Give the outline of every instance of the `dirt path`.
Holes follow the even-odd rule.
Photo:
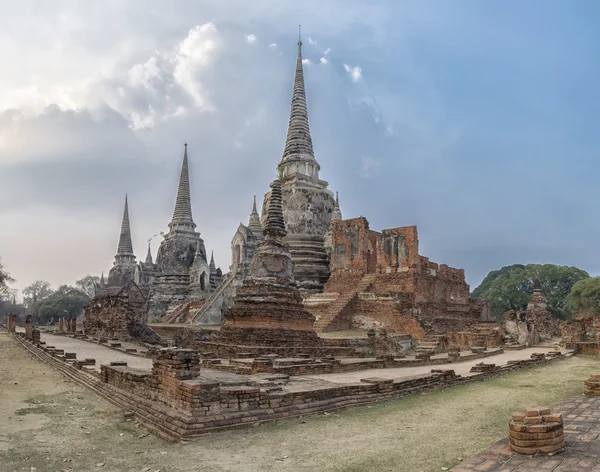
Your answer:
[[[91,392],[63,379],[61,375],[33,358],[4,332],[0,332],[0,471],[75,472],[113,472],[278,471],[362,471],[438,472],[478,452],[506,435],[506,421],[512,411],[536,404],[555,406],[561,399],[581,393],[583,380],[600,367],[599,361],[586,358],[571,358],[548,365],[494,379],[407,398],[387,401],[369,406],[342,410],[329,414],[271,423],[252,428],[207,435],[189,443],[168,443],[146,433],[138,424],[124,420],[120,411]]]

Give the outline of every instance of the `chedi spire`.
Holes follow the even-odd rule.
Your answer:
[[[151,245],[149,241],[148,243],[148,247],[145,263],[150,265],[154,263],[153,262],[151,251]]]
[[[332,213],[331,221],[338,221],[342,219],[342,216],[339,204],[338,192],[336,190],[336,195],[334,209]]]
[[[126,193],[125,202],[121,230],[118,247],[117,253],[115,257],[122,256],[133,256],[133,251],[130,227],[128,207],[128,198]]]
[[[283,237],[287,234],[284,221],[282,199],[281,183],[279,179],[275,179],[271,184],[271,194],[267,211],[266,223],[263,232],[264,236],[269,236],[274,238]]]
[[[287,161],[309,161],[318,166],[315,159],[309,124],[305,90],[302,57],[302,42],[299,38],[295,75],[287,136],[280,167]]]
[[[184,154],[180,176],[175,206],[172,221],[168,224],[171,231],[181,230],[193,232],[196,227],[192,217],[190,188],[188,163],[187,142],[184,146]]]
[[[260,217],[257,211],[256,200],[256,196],[254,196],[253,207],[249,219],[248,227],[256,236],[260,236],[262,232],[262,229],[260,221]]]

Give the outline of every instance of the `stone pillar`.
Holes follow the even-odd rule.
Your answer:
[[[41,334],[39,330],[34,328],[33,330],[32,328],[32,342],[37,346],[39,346],[41,338]]]
[[[554,454],[562,452],[564,448],[563,419],[561,414],[552,414],[549,408],[538,407],[526,409],[524,413],[518,412],[512,414],[512,418],[509,422],[509,439],[510,449],[518,454],[531,455],[537,455]]]
[[[58,322],[57,333],[63,333],[64,331],[64,319],[65,318],[61,317]]]
[[[15,333],[16,331],[16,327],[17,315],[15,314],[8,314],[7,317],[7,329],[9,333]]]
[[[584,382],[584,394],[588,396],[600,396],[600,374],[591,374],[589,380]]]
[[[31,315],[28,315],[25,320],[25,337],[28,341],[32,341],[33,340],[32,335],[33,326],[32,317]]]

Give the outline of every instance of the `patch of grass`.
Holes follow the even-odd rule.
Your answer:
[[[24,416],[30,414],[44,414],[48,415],[52,413],[55,409],[47,405],[37,405],[32,407],[22,408],[15,411],[15,415],[20,416]]]

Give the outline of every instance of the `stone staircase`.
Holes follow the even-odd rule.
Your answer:
[[[428,335],[428,336],[419,341],[416,348],[415,353],[417,355],[421,354],[432,355],[440,353],[446,350],[448,341],[446,335]]]
[[[371,289],[373,284],[376,280],[377,274],[366,274],[359,282],[353,290],[349,292],[343,293],[324,310],[319,317],[314,326],[315,331],[320,332],[332,331],[338,329],[337,326],[344,314],[345,309],[357,298],[359,293],[366,292]]]
[[[189,302],[185,302],[178,305],[172,306],[165,314],[162,319],[162,323],[176,323],[179,319],[181,317],[186,314],[189,309]]]
[[[221,296],[226,289],[230,287],[234,280],[237,272],[233,270],[227,274],[225,278],[216,290],[209,297],[206,302],[199,310],[195,310],[188,318],[188,322],[192,324],[197,323],[199,319],[202,319],[205,314],[211,309],[216,308],[215,304],[219,302]]]

